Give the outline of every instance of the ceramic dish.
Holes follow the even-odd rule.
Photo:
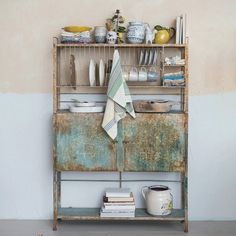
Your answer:
[[[99,84],[100,86],[104,86],[105,78],[105,66],[103,61],[101,58],[99,65]]]
[[[178,103],[166,100],[154,100],[152,101],[135,101],[133,102],[135,111],[137,112],[152,113],[158,112],[163,113],[168,112],[171,110],[172,106],[177,104]]]
[[[143,50],[141,50],[139,60],[139,65],[142,65],[143,61],[144,54]]]
[[[154,51],[150,50],[149,55],[148,65],[152,65],[153,61],[153,52]]]
[[[67,26],[63,28],[66,32],[77,33],[83,32],[85,31],[89,31],[93,28],[85,26],[84,26]]]
[[[96,65],[93,59],[90,60],[89,69],[89,78],[90,86],[96,86]]]
[[[92,107],[96,106],[96,102],[91,102],[81,101],[81,102],[76,99],[71,99],[75,102],[74,106],[79,107]]]
[[[147,65],[148,63],[148,55],[149,53],[147,49],[145,52],[145,56],[144,60],[143,65]]]
[[[87,113],[103,112],[104,110],[104,106],[100,106],[88,107],[80,107],[70,106],[70,112],[86,113]]]
[[[157,61],[157,51],[155,49],[153,57],[153,61],[152,64],[155,65],[156,65]]]

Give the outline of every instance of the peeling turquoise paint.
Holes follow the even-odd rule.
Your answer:
[[[176,114],[166,113],[164,114],[138,114],[136,120],[128,119],[124,120],[123,126],[125,150],[125,171],[178,171],[184,169],[183,167],[185,151],[185,129],[184,124],[185,118],[184,114]]]
[[[115,145],[109,138],[104,135],[104,132],[101,127],[102,118],[101,114],[91,115],[90,116],[83,114],[58,114],[56,120],[56,158],[56,165],[57,169],[64,170],[117,170],[116,163],[116,150]]]
[[[66,113],[64,114],[57,114],[55,123],[56,129],[56,168],[59,170],[79,170],[84,171],[88,170],[115,171],[184,171],[185,139],[185,129],[184,124],[185,118],[184,114],[137,114],[137,119],[126,118],[119,122],[118,136],[115,142],[110,139],[101,127],[103,114],[99,113],[95,114],[80,114]]]

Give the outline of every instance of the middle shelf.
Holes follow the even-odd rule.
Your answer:
[[[140,95],[144,94],[149,95],[179,95],[182,93],[185,88],[185,86],[160,86],[154,85],[150,86],[140,85],[128,85],[129,88],[132,95]],[[60,94],[106,94],[107,92],[107,86],[94,86],[78,85],[74,86],[70,85],[58,85],[56,89],[60,89]]]

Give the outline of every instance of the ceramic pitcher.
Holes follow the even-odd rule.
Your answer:
[[[152,215],[166,215],[171,214],[173,206],[173,198],[169,188],[167,186],[159,185],[154,185],[152,186],[144,186],[141,191],[142,191],[143,198],[145,199],[146,203],[146,208],[148,213]]]
[[[158,25],[154,27],[155,29],[156,35],[155,33],[155,38],[154,40],[156,44],[165,44],[169,42],[171,38],[175,35],[175,29],[173,27],[169,28],[163,27],[159,25]]]

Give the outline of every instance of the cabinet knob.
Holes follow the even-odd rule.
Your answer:
[[[129,141],[127,140],[123,140],[122,143],[125,144],[129,143]]]

